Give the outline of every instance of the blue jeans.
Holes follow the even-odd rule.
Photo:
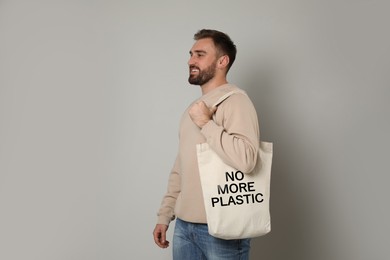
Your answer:
[[[249,260],[250,239],[231,240],[225,240],[213,237],[208,232],[208,226],[205,224],[200,224],[192,223],[177,219],[173,236],[173,260]]]

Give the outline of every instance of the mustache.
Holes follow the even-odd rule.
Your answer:
[[[189,66],[190,71],[192,69],[196,69],[200,70],[200,68],[194,65],[190,65],[192,66]]]

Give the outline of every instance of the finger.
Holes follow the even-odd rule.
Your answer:
[[[156,227],[153,233],[155,243],[160,246],[161,244],[161,228],[157,227]]]
[[[160,232],[156,230],[153,232],[153,234],[155,243],[159,246],[160,246]]]
[[[165,230],[161,230],[160,243],[165,246],[167,242],[166,239],[166,231]]]
[[[166,240],[166,229],[165,229],[161,227],[156,227],[153,233],[155,243],[161,248],[167,248],[169,246],[169,242],[167,241]]]
[[[210,109],[210,113],[213,114],[217,111],[217,106],[215,106]]]
[[[202,108],[203,107],[207,107],[204,101],[200,100],[201,101],[197,101],[193,106],[193,107]]]

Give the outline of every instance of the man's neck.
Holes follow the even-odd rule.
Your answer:
[[[218,79],[212,80],[201,86],[202,95],[204,95],[217,88],[223,85],[228,83],[226,79],[227,78],[222,78],[224,79],[216,80]]]

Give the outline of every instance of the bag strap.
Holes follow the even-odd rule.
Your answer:
[[[244,91],[237,89],[238,90],[234,90],[227,93],[220,97],[215,103],[212,107],[216,107],[217,106],[227,99],[227,98],[236,93],[241,93],[246,95]]]

